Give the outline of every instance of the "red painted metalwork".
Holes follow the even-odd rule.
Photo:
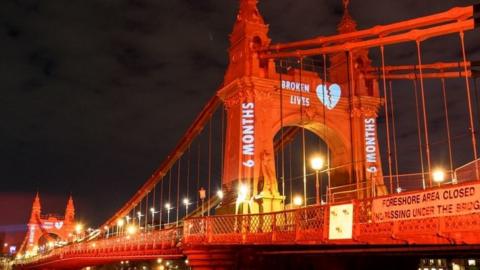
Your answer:
[[[362,200],[349,201],[354,204],[354,213],[353,236],[351,240],[330,240],[328,236],[329,226],[330,207],[336,204],[318,206],[314,206],[281,212],[243,215],[228,215],[186,219],[184,226],[184,244],[193,246],[202,245],[231,245],[235,246],[248,245],[319,245],[323,246],[354,245],[422,245],[435,244],[439,245],[452,244],[480,244],[480,214],[462,215],[377,223],[372,220],[372,198]],[[478,180],[467,184],[480,183]],[[444,188],[434,188],[433,190],[440,190]]]
[[[433,27],[420,30],[416,29],[410,31],[410,32],[383,37],[362,41],[352,41],[339,45],[327,46],[313,49],[297,50],[290,52],[283,52],[277,53],[273,52],[269,53],[265,53],[260,56],[261,59],[283,58],[294,57],[301,57],[326,54],[330,54],[361,49],[366,49],[374,47],[391,45],[400,43],[425,40],[433,37],[440,36],[471,30],[474,28],[474,20],[471,19],[466,20],[439,26],[433,26]],[[376,29],[375,28],[371,28],[372,32]]]
[[[378,26],[368,29],[337,35],[325,37],[318,37],[313,39],[283,44],[276,44],[269,46],[268,50],[272,51],[291,50],[307,47],[320,47],[332,44],[344,43],[352,40],[365,39],[374,37],[390,35],[390,34],[407,31],[416,28],[421,28],[435,24],[446,23],[454,21],[469,19],[473,16],[473,6],[466,7],[457,7],[445,12],[439,13],[432,15],[382,26]]]
[[[18,260],[16,264],[18,269],[31,269],[48,268],[52,269],[63,268],[78,269],[87,266],[106,264],[123,260],[137,261],[161,258],[168,259],[177,259],[183,257],[182,251],[179,249],[178,244],[181,238],[181,229],[174,228],[161,231],[155,231],[128,236],[114,237],[100,240],[74,244],[62,248],[58,248],[44,255]]]
[[[28,228],[25,238],[19,250],[20,253],[30,252],[39,249],[39,245],[45,245],[49,242],[63,241],[67,241],[71,240],[71,235],[75,229],[75,209],[73,199],[70,195],[67,204],[64,216],[52,214],[42,214],[41,202],[39,194],[37,192],[33,203],[29,222],[27,226]]]
[[[388,245],[394,247],[422,244],[444,245],[457,244],[480,244],[480,214],[458,215],[384,222],[376,222],[372,216],[373,196],[385,194],[380,161],[376,164],[380,172],[372,177],[365,172],[364,149],[359,150],[366,140],[361,132],[364,119],[377,117],[377,112],[382,104],[377,79],[416,79],[418,69],[414,66],[383,67],[381,76],[373,73],[379,70],[370,66],[367,48],[384,46],[406,42],[420,42],[429,38],[470,30],[474,28],[473,7],[455,8],[443,13],[355,32],[356,23],[346,13],[338,35],[285,44],[271,45],[266,24],[258,11],[256,0],[240,0],[240,10],[231,36],[230,63],[222,87],[208,103],[169,156],[129,201],[104,224],[110,226],[130,212],[166,174],[200,132],[217,107],[223,102],[227,110],[227,131],[222,184],[232,195],[236,183],[249,183],[252,195],[258,195],[261,200],[242,215],[223,215],[187,218],[182,227],[72,244],[43,255],[18,259],[16,264],[19,269],[53,268],[67,267],[74,268],[123,260],[142,260],[156,258],[180,258],[184,254],[193,260],[196,267],[203,267],[206,261],[213,261],[221,267],[228,267],[232,262],[230,249],[242,246],[296,245],[329,247],[341,245],[365,246]],[[348,195],[336,200],[335,191],[329,186],[329,197],[334,203],[277,212],[283,197],[278,193],[274,163],[271,157],[282,144],[273,142],[276,132],[285,125],[307,127],[324,139],[332,150],[332,164],[344,173],[336,178],[346,182],[354,177],[358,180],[336,189]],[[299,102],[282,106],[282,117],[279,112],[280,102],[295,94],[277,90],[279,78],[297,83],[310,83],[312,87],[327,83],[315,73],[295,68],[281,76],[275,69],[274,59],[291,57],[300,59],[312,55],[328,55],[331,65],[329,79],[348,90],[336,107],[334,116],[324,116],[316,108],[303,105],[303,98],[311,98],[311,102],[322,108],[322,98],[298,87]],[[329,236],[332,207],[345,202],[353,204],[353,236],[346,240],[332,240]],[[471,65],[465,58],[463,63],[450,63],[420,64],[421,78],[436,78],[471,77]],[[478,159],[466,167],[455,170],[451,184],[466,181],[457,187],[478,183]],[[250,117],[254,113],[255,122],[254,143],[256,153],[243,154],[242,131],[253,132],[241,125],[244,116]],[[299,129],[295,126],[284,134],[284,144],[293,138]],[[218,209],[218,213],[232,213],[231,209]],[[446,190],[446,186],[429,189],[433,191]],[[257,190],[260,179],[264,180],[262,190]],[[363,63],[361,70],[353,65]],[[246,160],[245,155],[251,156],[251,160]],[[397,195],[385,195],[385,199]],[[419,191],[401,194],[415,194]]]

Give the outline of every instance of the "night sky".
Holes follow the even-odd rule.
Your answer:
[[[228,36],[235,20],[238,1],[232,0],[79,0],[75,1],[55,0],[5,0],[0,3],[0,225],[23,224],[27,222],[34,193],[38,190],[41,194],[45,211],[63,213],[67,197],[71,192],[74,197],[79,217],[89,224],[99,224],[113,214],[145,181],[163,160],[222,82],[227,63]],[[270,28],[270,35],[274,43],[334,34],[342,13],[341,0],[265,0],[258,5]],[[444,11],[452,7],[472,4],[477,1],[423,0],[352,0],[350,13],[357,20],[360,29]],[[398,50],[389,60],[415,59]],[[445,52],[432,49],[430,57]]]

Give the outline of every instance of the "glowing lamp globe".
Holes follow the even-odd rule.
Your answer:
[[[219,199],[223,199],[224,195],[223,191],[222,190],[218,190],[217,192],[217,196]]]
[[[445,181],[445,171],[441,169],[437,169],[432,172],[433,181],[436,183],[441,183]]]
[[[120,227],[122,227],[124,224],[124,220],[123,219],[119,219],[117,222],[117,226]]]
[[[137,231],[137,230],[136,226],[132,225],[129,225],[127,229],[127,233],[130,235],[132,235],[136,233]]]
[[[303,198],[300,196],[295,196],[293,200],[293,204],[296,206],[301,206],[303,203]]]
[[[324,165],[324,159],[322,157],[316,156],[318,157],[313,157],[311,160],[311,167],[312,169],[317,171],[322,169]]]

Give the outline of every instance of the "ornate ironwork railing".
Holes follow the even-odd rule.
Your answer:
[[[15,261],[15,265],[29,265],[33,266],[57,260],[63,260],[69,258],[83,257],[120,256],[128,257],[128,255],[134,255],[138,256],[151,254],[152,256],[167,255],[182,255],[178,245],[182,238],[183,228],[177,228],[139,233],[131,235],[126,235],[93,241],[77,243],[58,248],[55,248],[44,254],[32,256],[25,256]]]
[[[340,240],[330,239],[330,210],[335,204],[313,206],[280,212],[259,214],[214,216],[193,218],[185,220],[184,225],[183,243],[193,245],[252,245],[315,244],[319,245],[338,244],[474,244],[480,244],[480,211],[470,212],[461,211],[456,215],[441,216],[437,215],[421,218],[401,219],[383,222],[375,221],[373,203],[375,199],[383,200],[391,197],[407,195],[413,196],[422,191],[420,198],[427,193],[433,193],[438,192],[442,196],[452,188],[452,184],[421,191],[390,195],[377,198],[370,198],[359,200],[351,200],[342,204],[353,204],[353,213],[352,238]],[[456,185],[459,189],[470,189],[473,184],[478,185],[480,181],[472,181],[468,183]],[[480,210],[480,200],[472,205],[459,207],[473,207]],[[432,207],[420,205],[416,207]],[[460,206],[452,205],[452,208]]]

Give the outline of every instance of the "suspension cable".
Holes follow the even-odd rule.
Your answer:
[[[422,60],[421,47],[420,41],[416,41],[417,51],[417,53],[419,68],[420,84],[421,96],[423,116],[424,130],[425,140],[425,144],[427,163],[428,172],[429,186],[432,187],[431,167],[430,148],[428,130],[427,108],[426,107],[425,94],[423,74]]]
[[[163,185],[164,179],[162,176],[162,179],[160,181],[161,185],[160,190],[160,194],[159,209],[159,213],[160,217],[159,222],[159,229],[162,229],[163,209]]]
[[[293,182],[292,177],[293,179],[292,164],[292,148],[293,140],[289,145],[289,177],[290,199],[290,204],[292,204],[293,196]]]
[[[449,155],[449,163],[450,173],[453,173],[453,158],[451,140],[451,136],[449,120],[448,106],[446,88],[446,82],[444,77],[441,78],[442,94],[443,103],[445,118],[445,126],[447,135],[447,139]]]
[[[420,113],[418,98],[418,93],[417,80],[416,73],[417,75],[416,69],[416,65],[415,68],[415,78],[413,81],[415,99],[416,119],[417,125],[417,129],[419,153],[419,159],[421,167],[422,175],[422,183],[423,189],[426,189],[425,173],[424,164],[423,151],[423,147],[421,135]]]
[[[149,196],[150,192],[148,192],[145,198],[146,198],[145,201],[145,212],[144,216],[145,216],[144,226],[144,230],[147,231],[148,221],[148,206]]]
[[[189,191],[190,173],[191,157],[190,144],[188,147],[188,151],[187,168],[186,186],[186,195],[185,202],[186,204],[190,204]],[[188,211],[187,213],[188,206],[186,206],[185,217],[188,216]]]
[[[470,81],[469,83],[467,64],[467,59],[465,45],[464,37],[464,33],[465,32],[461,31],[460,36],[462,52],[464,68],[467,97],[469,117],[471,137],[472,143],[472,147],[474,159],[476,161],[478,157],[477,150],[475,132],[475,127],[473,117],[473,112],[471,98]],[[476,166],[476,179],[479,179],[479,177],[478,162],[475,162]]]
[[[396,189],[398,193],[399,191],[399,175],[398,154],[397,146],[396,129],[396,120],[394,106],[395,102],[393,96],[393,91],[392,82],[393,81],[389,80],[390,104],[390,110],[392,117],[392,131],[393,139],[394,153],[394,157],[396,181]]]
[[[172,177],[172,173],[173,165],[172,167],[169,171],[169,176],[168,193],[168,200],[166,205],[164,206],[169,209],[167,209],[167,224],[168,224],[170,220],[169,219],[169,214],[171,206],[171,193]]]
[[[474,87],[475,103],[476,111],[477,125],[477,129],[479,125],[480,126],[479,122],[480,120],[480,111],[478,89],[478,78],[474,77],[473,73],[472,75],[472,80]],[[479,138],[479,134],[480,133],[476,132],[477,141]]]
[[[279,81],[280,95],[280,112],[281,134],[281,173],[282,185],[283,207],[285,211],[285,162],[284,143],[284,124],[283,113],[284,115],[283,106],[283,96],[282,77],[283,71],[282,60],[280,59]]]
[[[142,225],[141,221],[142,213],[142,201],[144,200],[140,200],[138,211],[138,213],[136,213],[138,218],[138,222],[139,230],[140,230]]]
[[[208,209],[207,212],[207,216],[210,216],[210,205],[211,183],[211,179],[212,159],[212,120],[210,120],[209,125],[209,132],[208,137],[209,141],[208,148],[208,163],[209,161],[208,168],[208,186],[207,195],[208,199],[207,204]]]
[[[135,223],[135,214],[136,206],[138,205],[135,205],[130,211],[128,214],[129,218],[132,213],[133,213],[132,217],[133,215],[132,221],[134,225]]]
[[[177,171],[177,184],[176,209],[176,226],[178,227],[179,222],[180,204],[180,187],[181,169],[181,163],[182,159],[181,156],[178,160]]]
[[[330,197],[329,199],[328,193],[329,195],[329,190],[331,187],[331,178],[330,165],[331,167],[330,160],[330,148],[327,142],[328,131],[326,121],[326,106],[322,106],[323,108],[323,120],[324,128],[323,126],[324,132],[324,142],[326,146],[327,154],[326,153],[327,171],[327,182],[326,195],[327,197],[326,200],[328,204]],[[323,92],[323,98],[325,101],[326,97],[326,90],[328,89],[327,82],[327,59],[326,54],[323,54],[323,83],[324,87]]]
[[[305,134],[305,128],[303,118],[303,94],[301,90],[300,93],[300,111],[301,117],[302,137],[302,149],[303,169],[303,179],[304,199],[304,205],[306,208],[307,204],[307,189],[306,168],[306,155]],[[299,75],[300,85],[302,82],[302,76],[303,62],[303,58],[304,57],[300,58],[300,68]]]
[[[156,211],[155,207],[156,191],[156,185],[158,184],[155,184],[153,188],[153,196],[152,205],[150,210],[152,213],[152,231],[155,227],[155,209]]]
[[[350,161],[350,184],[352,184],[354,178],[356,181],[357,190],[360,190],[360,185],[358,177],[357,170],[356,170],[358,165],[356,161],[356,157],[354,152],[353,131],[353,100],[355,95],[354,91],[353,72],[353,56],[351,51],[348,51],[346,55],[347,55],[347,74],[348,78],[349,98],[349,111],[350,145],[350,156],[351,154]]]
[[[392,195],[393,191],[393,187],[392,166],[391,150],[390,137],[389,120],[388,105],[387,84],[386,79],[385,60],[384,45],[380,46],[381,57],[382,71],[383,79],[384,105],[384,110],[386,122],[386,128],[387,150],[388,168],[389,172],[390,192]]]
[[[222,183],[224,179],[224,162],[225,144],[224,139],[225,141],[225,106],[226,105],[222,104],[221,116],[221,149],[220,168],[221,172],[220,173],[221,177],[220,182],[220,189],[223,193],[223,188]]]
[[[196,188],[196,208],[200,207],[199,206],[199,198],[200,180],[200,167],[201,151],[201,147],[200,143],[198,143],[197,156],[197,171]]]

